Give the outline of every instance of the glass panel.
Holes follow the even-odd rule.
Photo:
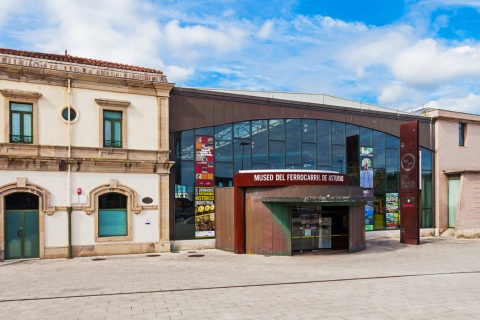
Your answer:
[[[240,170],[249,170],[251,166],[251,144],[250,140],[246,139],[234,139],[234,171],[236,174]]]
[[[385,134],[385,144],[386,148],[390,148],[397,149],[398,147],[399,142],[399,138],[396,137],[388,134]]]
[[[465,128],[466,124],[460,123],[459,124],[459,146],[464,146],[465,138]]]
[[[22,248],[21,225],[21,212],[17,211],[5,211],[5,259],[15,259],[22,258]]]
[[[285,142],[279,141],[270,141],[269,148],[270,146],[270,153],[269,168],[272,169],[285,169]]]
[[[317,120],[317,160],[318,164],[323,166],[330,167],[331,163],[331,121]]]
[[[352,136],[359,135],[359,127],[355,125],[347,124],[346,127],[346,135],[347,137]]]
[[[252,163],[263,164],[268,168],[268,137],[267,120],[260,120],[258,121],[252,121]]]
[[[268,169],[268,165],[266,164],[258,164],[252,163],[252,169],[255,170],[261,170]]]
[[[180,137],[176,147],[180,159],[185,160],[193,160],[194,158],[194,131],[192,130],[188,130],[181,133],[180,132]]]
[[[372,147],[372,131],[373,130],[361,127],[360,128],[360,147]]]
[[[422,178],[421,201],[421,223],[420,228],[428,228],[433,227],[433,191],[432,178],[432,174],[422,174]]]
[[[311,143],[303,143],[302,146],[302,168],[304,169],[315,170],[316,168],[316,145]]]
[[[104,137],[106,142],[108,141],[109,143],[112,139],[112,122],[108,120],[105,120],[104,125]],[[109,144],[108,145],[109,147]]]
[[[233,168],[232,163],[220,163],[216,162],[215,165],[215,185],[221,187],[229,187],[233,186]]]
[[[11,132],[12,136],[16,136],[16,140],[11,141],[14,142],[19,141],[20,131],[20,114],[18,113],[12,113],[11,116]]]
[[[231,123],[226,125],[220,125],[215,127],[215,160],[218,161],[229,161],[229,162],[233,160],[232,135],[232,127]]]
[[[27,104],[17,103],[12,102],[11,105],[11,110],[14,111],[28,112],[32,113],[33,111],[33,107],[31,104]]]
[[[374,172],[374,195],[383,196],[385,195],[385,170],[383,169],[375,169]]]
[[[386,153],[385,155],[386,161],[385,165],[386,171],[386,189],[390,192],[398,192],[398,174],[399,166],[398,162],[399,160],[398,149],[386,149]]]
[[[67,121],[69,120],[68,116],[69,112],[68,113],[68,108],[64,108],[62,112],[62,118]],[[75,120],[76,116],[76,113],[74,109],[70,108],[70,119],[71,121]]]
[[[39,215],[37,210],[33,211],[25,211],[24,214],[24,258],[34,258],[39,257]]]
[[[286,122],[286,161],[287,167],[296,166],[301,167],[301,129],[301,119],[287,119]]]
[[[30,114],[23,114],[23,136],[27,139],[31,137],[32,135],[32,115]],[[27,142],[26,140],[25,142]]]
[[[122,119],[122,112],[120,111],[110,111],[104,110],[104,118],[120,120]]]
[[[373,166],[376,168],[385,168],[385,137],[384,133],[378,131],[374,131],[373,134]]]
[[[451,228],[455,228],[456,226],[456,218],[458,205],[460,185],[460,177],[452,177],[448,179],[448,227]]]
[[[316,141],[316,122],[315,120],[307,119],[302,119],[302,141],[305,142],[310,142],[315,143]]]
[[[173,236],[175,240],[195,239],[193,198],[194,188],[194,162],[190,161],[177,161],[175,167],[175,201],[174,205],[175,209],[175,227]]]
[[[340,173],[344,173],[346,172],[345,167],[346,166],[345,159],[345,146],[332,145],[332,169],[333,171],[337,171]]]
[[[121,147],[122,145],[122,133],[121,131],[122,127],[121,122],[115,121],[114,124],[113,132],[114,138],[114,145],[117,147]]]
[[[332,124],[332,144],[343,145],[345,145],[345,124],[343,123],[333,121]]]
[[[272,119],[274,120],[269,120],[269,139],[272,140],[281,140],[281,141],[285,140],[285,120],[283,119]]]
[[[127,235],[127,209],[100,209],[98,213],[98,237],[123,236]]]
[[[422,172],[426,172],[424,171],[431,172],[432,170],[432,151],[429,150],[424,148],[421,148],[421,159],[422,163],[421,164],[421,168]]]
[[[201,128],[195,129],[195,135],[210,136],[214,136],[214,127],[204,127],[206,128]]]
[[[249,138],[251,129],[249,120],[245,122],[234,123],[234,138]]]

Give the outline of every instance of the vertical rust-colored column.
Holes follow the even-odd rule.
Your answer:
[[[400,195],[399,199],[401,211],[400,216],[400,243],[420,245],[420,222],[419,207],[420,203],[419,190],[419,175],[420,171],[419,150],[419,122],[415,121],[400,125]]]
[[[245,254],[245,188],[240,187],[238,186],[234,186],[234,247],[234,252],[238,254]]]

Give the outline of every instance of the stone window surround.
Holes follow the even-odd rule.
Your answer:
[[[25,103],[32,104],[32,133],[33,135],[32,144],[39,144],[38,137],[38,100],[42,97],[42,93],[27,91],[18,90],[2,89],[0,92],[4,97],[4,137],[5,143],[10,143],[10,102]]]
[[[104,242],[127,241],[132,241],[132,213],[139,214],[143,207],[137,205],[137,196],[134,190],[124,185],[120,185],[116,179],[111,179],[109,184],[105,184],[97,187],[90,191],[89,196],[89,204],[85,207],[83,207],[83,211],[88,215],[94,213],[95,235],[95,242]],[[119,193],[127,197],[127,236],[98,237],[98,212],[99,208],[98,197],[107,193]]]
[[[103,111],[115,111],[122,112],[122,148],[115,148],[118,149],[128,149],[127,142],[127,123],[126,110],[132,103],[128,101],[119,100],[105,99],[95,99],[95,101],[99,106],[99,147],[102,148],[104,147],[103,142],[104,144],[104,136],[103,138],[104,130]]]

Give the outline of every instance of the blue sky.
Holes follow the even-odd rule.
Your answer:
[[[407,110],[421,106],[438,108],[480,114],[480,0],[262,0],[142,0],[0,0],[0,47],[60,54],[66,49],[72,55],[125,63],[160,69],[178,86],[322,93],[375,104],[398,110]]]

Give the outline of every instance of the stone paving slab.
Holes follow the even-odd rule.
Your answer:
[[[480,319],[480,240],[464,239],[422,238],[421,246],[407,246],[395,240],[369,240],[365,251],[353,254],[311,255],[287,257],[252,255],[239,255],[217,250],[204,250],[197,252],[206,256],[193,258],[189,252],[163,253],[157,257],[143,255],[109,256],[99,262],[89,258],[12,261],[0,262],[0,319],[240,319]]]

